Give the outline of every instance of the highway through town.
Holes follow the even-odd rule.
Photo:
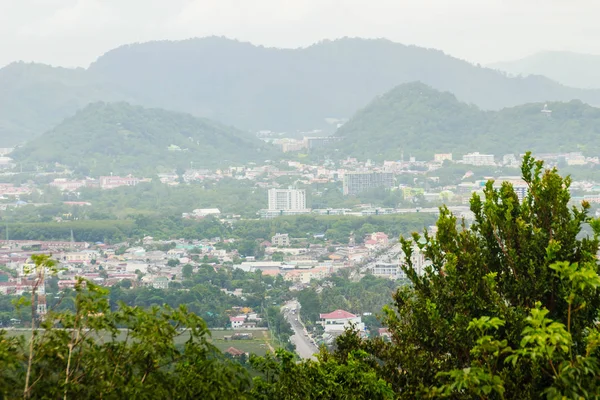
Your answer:
[[[286,304],[282,310],[285,317],[291,325],[295,333],[290,339],[296,347],[296,351],[302,359],[311,359],[315,360],[317,358],[313,355],[318,352],[317,346],[312,342],[310,337],[306,334],[306,330],[299,317],[299,310],[300,306],[297,301],[291,301]],[[292,310],[296,310],[295,314]]]

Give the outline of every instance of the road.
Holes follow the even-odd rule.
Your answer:
[[[367,263],[361,266],[360,271],[364,274],[366,270],[371,269],[378,263],[388,263],[397,262],[399,258],[402,254],[402,246],[399,242],[389,247],[381,254],[375,259],[370,261]]]
[[[289,301],[283,310],[285,317],[291,325],[295,333],[290,339],[295,344],[298,355],[303,359],[311,359],[315,360],[317,358],[313,355],[318,352],[317,346],[312,343],[310,338],[306,334],[306,330],[299,317],[299,310],[300,306],[297,301]],[[297,310],[295,314],[291,313],[292,308]]]

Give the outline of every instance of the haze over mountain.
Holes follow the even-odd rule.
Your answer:
[[[597,155],[600,151],[600,110],[578,101],[547,103],[547,109],[552,111],[550,116],[543,110],[545,103],[532,103],[496,111],[484,111],[474,106],[461,102],[451,93],[438,91],[422,83],[417,82],[400,85],[374,100],[366,107],[359,111],[335,133],[344,139],[332,145],[344,155],[351,155],[362,159],[385,160],[399,160],[403,153],[406,160],[410,155],[422,160],[431,160],[434,153],[453,153],[457,157],[463,154],[476,151],[501,156],[508,153],[521,154],[528,150],[540,153],[546,152],[579,151],[589,155]]]
[[[42,133],[59,123],[65,118],[74,114],[76,110],[92,102],[103,100],[107,101],[124,100],[124,96],[113,92],[100,82],[96,80],[83,68],[78,69],[56,68],[41,64],[21,63],[14,63],[0,69],[0,142],[5,146],[13,146]]]
[[[377,95],[384,93],[399,84],[419,80],[439,90],[450,91],[462,101],[475,104],[484,109],[494,109],[537,101],[580,99],[591,104],[600,104],[600,90],[585,90],[568,88],[543,77],[510,78],[497,71],[479,67],[447,55],[440,51],[399,44],[384,40],[346,39],[322,42],[306,48],[292,49],[266,48],[223,38],[211,37],[201,39],[155,42],[122,46],[102,56],[86,70],[72,70],[18,63],[0,70],[0,103],[8,106],[0,108],[0,141],[12,144],[26,140],[51,128],[63,118],[91,101],[125,101],[151,107],[158,107],[210,118],[246,130],[269,129],[279,131],[290,131],[332,127],[324,121],[328,117],[347,118]]]
[[[110,82],[128,95],[167,108],[175,108],[228,122],[244,128],[285,130],[296,129],[308,129],[323,125],[326,117],[349,117],[373,97],[386,91],[399,84],[419,80],[441,90],[449,90],[462,100],[487,109],[495,109],[534,101],[582,99],[587,102],[600,104],[600,91],[583,91],[563,87],[545,78],[508,78],[499,73],[449,56],[440,51],[399,44],[387,40],[345,39],[321,42],[310,47],[291,50],[259,47],[222,38],[213,37],[175,42],[154,42],[124,46],[107,53],[88,69]]]
[[[581,88],[600,88],[600,55],[585,54],[562,51],[547,51],[538,53],[532,55],[518,60],[494,63],[489,65],[490,68],[508,72],[513,75],[543,75],[564,85]]]
[[[119,174],[139,172],[144,173],[154,173],[158,171],[170,171],[176,168],[203,168],[267,159],[275,153],[274,149],[251,134],[204,119],[185,114],[157,109],[150,109],[123,103],[99,103],[91,104],[38,138],[17,149],[11,156],[24,165],[35,165],[59,163],[75,168],[77,172],[94,175],[114,173]]]

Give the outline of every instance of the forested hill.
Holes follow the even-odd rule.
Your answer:
[[[156,109],[148,109],[124,103],[93,103],[42,136],[15,150],[13,157],[22,164],[46,164],[59,163],[68,165],[83,173],[95,175],[113,173],[118,174],[138,172],[149,173],[176,168],[189,168],[192,161],[195,168],[238,163],[268,158],[274,154],[273,149],[251,134],[204,119],[185,114]]]
[[[73,115],[77,109],[85,106],[91,102],[102,100],[106,101],[125,100],[124,96],[110,89],[94,78],[84,69],[55,68],[47,65],[20,62],[11,64],[0,69],[0,141],[3,146],[13,146],[42,133],[58,124],[65,118]]]
[[[90,70],[129,95],[157,106],[197,113],[244,128],[288,130],[295,128],[311,128],[323,124],[327,117],[347,118],[377,95],[382,94],[399,84],[419,80],[439,90],[449,90],[463,101],[476,104],[485,109],[495,109],[536,101],[581,99],[589,103],[600,105],[600,92],[566,88],[543,77],[509,78],[494,70],[478,67],[435,50],[403,45],[386,40],[372,40],[348,38],[332,41],[324,41],[309,47],[291,50],[259,47],[222,38],[212,37],[173,42],[153,42],[124,46],[108,52],[91,65]]]
[[[585,154],[591,155],[600,153],[600,109],[592,107],[579,101],[547,103],[547,109],[552,111],[550,116],[542,111],[546,103],[533,103],[496,111],[484,111],[474,106],[460,102],[450,93],[438,91],[422,83],[415,82],[398,86],[384,95],[376,98],[366,107],[355,114],[353,118],[335,133],[345,139],[334,145],[344,154],[366,159],[400,159],[403,151],[405,158],[412,155],[420,159],[431,159],[434,153],[451,152],[458,155],[476,151],[494,154],[498,156],[508,153],[520,154],[527,150],[538,152],[581,151]]]
[[[321,42],[306,48],[292,49],[266,48],[223,38],[210,37],[190,40],[153,42],[123,46],[106,53],[87,69],[72,70],[33,64],[17,63],[0,70],[0,142],[11,144],[32,138],[52,128],[63,119],[93,101],[126,101],[144,106],[186,112],[236,126],[243,129],[267,129],[290,132],[297,129],[334,128],[325,122],[325,118],[348,118],[373,98],[402,83],[421,81],[437,89],[452,92],[462,101],[475,104],[484,109],[494,109],[537,101],[580,99],[591,104],[600,104],[600,90],[585,90],[568,88],[543,77],[509,78],[500,72],[476,66],[445,54],[441,51],[403,45],[386,40],[346,39]]]

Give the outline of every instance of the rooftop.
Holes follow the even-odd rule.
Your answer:
[[[356,318],[356,315],[353,314],[349,312],[339,309],[330,313],[322,314],[320,314],[320,319],[349,319]]]

